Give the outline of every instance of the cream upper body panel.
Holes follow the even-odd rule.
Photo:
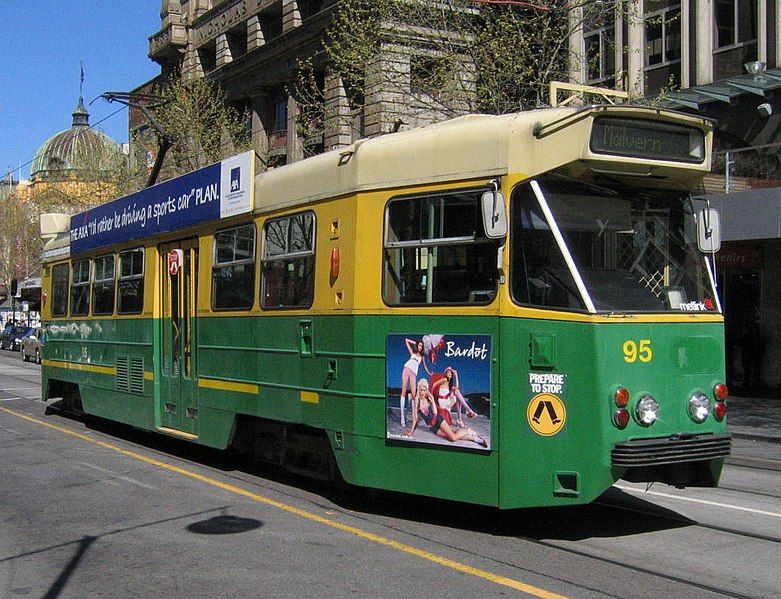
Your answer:
[[[617,172],[631,172],[634,168],[640,176],[673,176],[685,183],[700,178],[710,170],[710,149],[701,164],[690,164],[661,160],[645,160],[634,157],[608,156],[592,153],[589,146],[590,129],[595,116],[606,114],[620,117],[668,120],[674,115],[678,122],[701,128],[706,135],[711,135],[711,123],[705,119],[644,107],[612,106],[608,107],[542,109],[503,115],[469,115],[421,128],[358,141],[351,145],[258,174],[255,179],[255,213],[262,213],[285,209],[315,201],[368,191],[500,176],[517,173],[539,174],[566,164],[587,161],[604,167],[609,161]]]

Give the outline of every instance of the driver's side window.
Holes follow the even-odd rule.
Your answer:
[[[511,289],[514,300],[520,304],[548,308],[560,308],[570,310],[586,310],[575,283],[560,251],[549,225],[529,184],[515,188],[511,203],[512,233],[511,243],[512,261]]]

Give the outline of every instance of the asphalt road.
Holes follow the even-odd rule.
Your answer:
[[[727,465],[720,489],[678,490],[664,486],[645,487],[621,482],[591,506],[505,512],[408,496],[363,493],[353,489],[332,489],[272,471],[254,469],[228,453],[212,451],[103,422],[82,422],[55,412],[39,401],[38,365],[22,363],[18,355],[0,351],[0,598],[29,597],[477,597],[509,596],[632,597],[781,597],[778,561],[781,538],[781,473],[772,452],[764,454],[766,462]]]

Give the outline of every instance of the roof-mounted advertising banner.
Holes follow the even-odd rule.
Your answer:
[[[168,180],[130,195],[122,197],[71,217],[70,228],[70,251],[75,254],[118,243],[130,241],[191,227],[199,224],[253,211],[253,199],[255,156],[254,151],[249,151],[179,177]]]

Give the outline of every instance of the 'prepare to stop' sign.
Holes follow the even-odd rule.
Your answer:
[[[183,262],[183,251],[180,249],[174,249],[169,253],[168,258],[168,268],[170,276],[174,276],[178,274]]]

